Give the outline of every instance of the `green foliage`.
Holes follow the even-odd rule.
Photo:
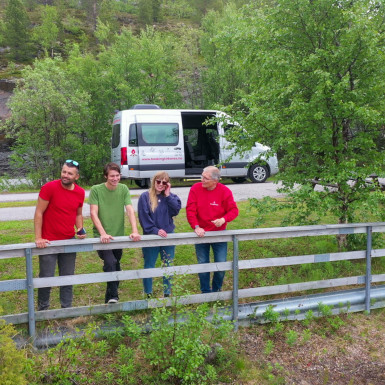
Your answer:
[[[5,25],[4,21],[0,19],[0,46],[6,45],[5,44]]]
[[[206,319],[209,310],[207,305],[201,305],[194,311],[186,309],[176,315],[183,317],[183,322],[174,323],[174,310],[162,307],[152,311],[151,330],[149,334],[143,334],[143,328],[126,315],[122,319],[123,326],[104,332],[95,324],[89,324],[79,339],[67,338],[54,347],[36,356],[35,360],[32,359],[28,372],[29,383],[39,384],[46,383],[61,385],[77,383],[97,384],[101,383],[122,384],[152,383],[167,384],[173,383],[184,384],[211,384],[218,378],[218,371],[231,367],[234,357],[231,347],[235,345],[232,332],[233,324],[215,314],[210,322]]]
[[[193,6],[195,10],[194,13],[193,18],[196,22],[200,22],[203,16],[205,15],[210,11],[221,11],[226,1],[220,0],[196,0],[193,2]]]
[[[281,365],[278,363],[273,364],[269,363],[266,368],[266,372],[264,375],[265,380],[267,380],[268,384],[275,385],[281,385],[285,384],[285,380],[282,374],[283,369]]]
[[[0,383],[3,385],[16,385],[14,384],[22,385],[27,384],[25,377],[24,371],[27,365],[27,360],[23,351],[17,349],[12,337],[14,337],[17,333],[13,326],[8,324],[4,320],[0,320]]]
[[[24,82],[19,84],[9,104],[12,114],[6,125],[7,134],[16,140],[14,158],[16,167],[26,166],[30,178],[38,185],[57,177],[64,157],[78,160],[81,165],[81,178],[91,183],[98,179],[103,165],[110,159],[110,119],[115,109],[127,108],[136,103],[153,103],[171,107],[177,106],[182,101],[177,91],[179,83],[176,71],[182,49],[175,49],[178,45],[176,40],[149,28],[136,38],[129,30],[124,30],[115,40],[108,49],[103,49],[97,59],[91,55],[83,55],[78,46],[73,45],[66,62],[58,58],[36,61],[34,68],[28,68],[23,71]],[[111,29],[100,20],[99,38],[105,42],[111,34]]]
[[[302,337],[302,341],[305,343],[309,341],[311,339],[312,333],[310,329],[305,329],[304,331],[303,329]]]
[[[162,17],[161,10],[161,0],[139,0],[139,20],[145,25],[161,21]]]
[[[292,347],[297,343],[298,339],[298,333],[294,330],[290,330],[285,334],[286,338],[286,343],[291,347]]]
[[[315,223],[326,213],[334,213],[339,223],[361,221],[364,216],[375,215],[378,220],[383,220],[384,212],[377,209],[385,196],[372,184],[368,184],[364,181],[372,172],[382,176],[385,152],[381,150],[385,112],[384,92],[385,88],[383,40],[384,32],[381,26],[385,10],[385,5],[367,0],[358,2],[326,0],[309,1],[305,0],[280,0],[275,7],[261,2],[243,8],[236,12],[229,7],[223,14],[208,15],[203,24],[205,31],[201,49],[206,58],[215,57],[216,63],[208,65],[207,76],[211,84],[224,84],[220,77],[227,72],[228,84],[236,80],[230,91],[219,89],[223,96],[214,96],[208,99],[232,104],[230,112],[243,128],[235,127],[229,135],[239,150],[249,148],[253,142],[268,144],[280,157],[280,177],[284,186],[283,191],[290,194],[294,210],[290,221],[300,224]],[[243,47],[235,55],[229,47]],[[341,246],[346,246],[346,237],[339,237]],[[314,189],[313,182],[316,178],[321,188]],[[221,68],[216,77],[214,68]]]
[[[318,314],[321,316],[327,317],[332,315],[332,308],[330,306],[326,305],[321,302],[319,302],[318,305]]]
[[[95,32],[95,36],[101,44],[107,44],[110,40],[112,36],[112,32],[109,23],[104,23],[98,18],[97,22],[97,26]]]
[[[23,72],[23,84],[20,83],[9,103],[12,113],[11,117],[6,123],[6,128],[8,135],[16,139],[13,158],[18,167],[23,166],[27,169],[29,178],[37,185],[41,185],[48,179],[54,179],[58,176],[63,161],[68,158],[76,159],[82,164],[86,157],[78,155],[88,150],[87,136],[84,130],[87,126],[88,117],[87,112],[88,94],[77,88],[75,79],[69,77],[61,65],[61,60],[57,58],[35,61],[35,68],[27,67]]]
[[[275,323],[279,321],[280,316],[279,312],[275,311],[273,305],[268,305],[268,306],[263,314],[264,319],[269,322]]]
[[[305,319],[302,321],[305,326],[309,326],[312,321],[313,321],[315,316],[314,317],[314,312],[312,310],[308,310],[305,314]]]
[[[57,9],[56,7],[45,5],[47,6],[42,7],[42,17],[41,24],[35,27],[33,31],[33,39],[41,46],[44,51],[46,56],[54,57],[54,49],[58,43],[59,28],[58,26],[59,22]]]
[[[163,6],[164,12],[166,16],[170,16],[178,18],[190,18],[192,17],[194,13],[194,8],[192,3],[191,5],[191,1],[185,0],[173,1],[175,0],[164,0],[163,2]]]
[[[5,10],[5,17],[4,40],[11,50],[10,54],[11,58],[19,61],[23,61],[30,58],[29,34],[30,32],[30,20],[22,2],[19,0],[9,0],[8,4]]]
[[[287,200],[281,201],[277,199],[269,197],[265,197],[260,199],[253,198],[249,199],[250,207],[249,209],[253,216],[254,220],[253,226],[257,227],[261,225],[266,222],[266,218],[270,216],[273,213],[275,213],[291,206],[291,202]]]
[[[110,96],[109,103],[115,108],[121,109],[128,108],[137,103],[143,103],[158,104],[162,107],[172,108],[180,103],[181,99],[177,91],[179,83],[176,71],[179,58],[177,49],[178,41],[173,37],[157,32],[151,26],[142,31],[139,37],[134,37],[130,30],[125,30],[117,37],[115,42],[108,51],[100,54],[100,61],[103,68],[110,68],[105,79],[108,83]]]
[[[267,340],[265,345],[264,352],[267,356],[268,355],[273,351],[274,347],[274,343],[271,339]]]
[[[258,75],[258,70],[256,70],[254,60],[245,60],[250,43],[249,39],[253,37],[249,36],[252,31],[252,24],[237,8],[234,3],[230,3],[221,14],[215,11],[210,11],[202,21],[201,53],[207,65],[202,73],[204,88],[204,98],[206,106],[225,105],[233,104],[243,95],[252,91],[251,85],[254,77]]]
[[[171,310],[165,307],[154,309],[152,313],[151,326],[151,333],[148,338],[141,343],[141,349],[154,371],[154,378],[161,378],[165,383],[200,384],[212,383],[217,377],[218,373],[214,366],[215,362],[224,366],[228,365],[232,344],[233,332],[233,325],[231,321],[225,321],[219,314],[215,305],[211,310],[211,322],[208,317],[210,308],[207,303],[200,305],[195,309],[183,306],[181,301],[186,291],[183,284],[183,277],[177,277],[173,278],[173,294],[171,298],[172,304]],[[230,350],[225,354],[224,347]]]

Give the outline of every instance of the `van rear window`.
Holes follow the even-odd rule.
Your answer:
[[[113,125],[112,133],[112,137],[111,144],[112,148],[115,148],[119,146],[120,142],[120,123]]]
[[[138,123],[140,135],[140,145],[152,145],[150,146],[159,145],[177,145],[179,141],[179,127],[177,123],[143,123],[139,124]]]

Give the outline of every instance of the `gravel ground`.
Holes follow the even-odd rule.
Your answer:
[[[239,330],[242,335],[242,349],[258,370],[266,371],[270,374],[270,378],[265,384],[322,385],[385,385],[385,309],[374,311],[368,316],[361,313],[337,316],[341,321],[340,326],[333,328],[330,322],[336,322],[336,317],[320,319],[306,327],[298,321],[284,323],[284,330],[272,337],[267,333],[272,324],[259,325]],[[296,332],[298,336],[297,341],[291,345],[287,342],[287,334],[290,330]],[[271,340],[274,344],[274,348],[268,353],[265,349],[267,340]],[[309,340],[303,338],[306,329],[311,332]],[[245,381],[243,385],[256,383]]]

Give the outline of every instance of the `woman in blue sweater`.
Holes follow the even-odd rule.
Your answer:
[[[171,188],[169,175],[165,171],[160,171],[154,175],[152,179],[150,189],[141,194],[138,203],[138,211],[139,221],[145,235],[157,235],[166,238],[168,233],[174,232],[175,226],[172,218],[179,214],[181,207],[181,202],[178,196],[170,192]],[[158,246],[154,247],[143,247],[144,269],[154,268],[159,254],[164,266],[168,266],[172,263],[175,253],[175,246]],[[145,278],[143,281],[144,291],[148,298],[152,296],[152,278]],[[169,297],[171,290],[171,283],[167,276],[163,277],[164,292],[164,296]]]

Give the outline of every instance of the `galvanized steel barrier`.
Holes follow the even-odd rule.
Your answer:
[[[109,281],[139,279],[168,275],[195,274],[203,272],[226,271],[233,271],[233,290],[214,293],[189,295],[180,299],[181,303],[186,304],[209,302],[220,300],[232,300],[232,317],[237,328],[239,299],[300,291],[355,285],[365,285],[365,301],[364,308],[369,313],[371,308],[371,293],[372,283],[385,282],[385,274],[372,275],[370,259],[385,256],[385,249],[372,250],[372,232],[385,232],[385,222],[379,223],[360,223],[341,225],[325,225],[248,229],[207,232],[205,237],[199,238],[193,233],[174,233],[165,238],[154,236],[143,236],[141,241],[133,242],[127,237],[117,237],[109,244],[101,244],[98,238],[79,240],[53,241],[46,249],[37,249],[34,243],[0,245],[0,260],[8,258],[25,258],[26,266],[26,279],[0,280],[0,292],[20,290],[28,290],[28,313],[5,315],[1,318],[12,324],[28,323],[30,335],[33,341],[36,333],[35,326],[36,321],[50,320],[55,319],[152,308],[172,304],[172,299],[168,298],[161,302],[156,299],[149,299],[97,305],[40,311],[35,311],[34,289],[45,287],[55,287],[69,285],[97,283]],[[87,252],[105,249],[128,248],[135,248],[164,245],[179,245],[216,242],[233,242],[233,260],[227,262],[176,266],[160,268],[122,271],[117,272],[84,274],[47,278],[34,278],[32,267],[33,255],[72,252]],[[340,234],[367,234],[367,250],[336,253],[244,260],[239,257],[239,241],[302,237],[309,237]],[[366,259],[366,274],[361,276],[347,277],[290,284],[239,289],[239,270],[336,261]],[[381,307],[385,306],[384,302],[376,306]]]

